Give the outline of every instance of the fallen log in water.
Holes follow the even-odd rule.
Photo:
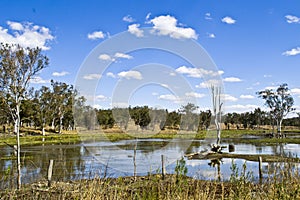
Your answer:
[[[300,163],[300,158],[284,157],[276,155],[259,154],[259,155],[240,154],[224,153],[216,153],[211,151],[208,151],[204,152],[199,152],[187,154],[184,156],[186,157],[190,160],[197,160],[216,159],[228,158],[237,159],[243,159],[249,161],[258,161],[258,157],[262,157],[262,162],[296,162]]]

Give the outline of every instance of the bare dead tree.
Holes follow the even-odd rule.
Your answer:
[[[221,101],[221,87],[212,85],[210,89],[211,89],[212,97],[213,109],[213,113],[215,117],[215,120],[214,120],[216,128],[217,134],[217,146],[220,146],[221,140],[221,125],[222,111],[221,113],[223,103]]]

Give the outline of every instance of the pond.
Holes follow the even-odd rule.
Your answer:
[[[162,166],[162,154],[167,173],[174,173],[177,160],[181,159],[186,153],[197,152],[209,147],[207,142],[202,140],[172,139],[139,139],[135,140],[123,140],[115,142],[105,141],[98,142],[96,141],[78,144],[68,145],[54,145],[26,146],[22,147],[21,157],[23,178],[23,183],[29,183],[38,181],[47,177],[47,172],[50,159],[54,159],[53,180],[62,181],[81,179],[88,179],[96,177],[113,177],[139,175],[146,175],[150,173],[160,173]],[[240,170],[245,162],[243,159],[223,159],[219,161],[203,160],[189,160],[185,159],[188,170],[187,175],[198,179],[213,180],[219,178],[222,180],[228,180],[231,174],[232,163],[235,163]],[[300,144],[285,144],[268,146],[264,146],[241,143],[234,141],[235,151],[231,153],[244,154],[265,154],[296,157],[300,156]],[[0,164],[0,187],[5,188],[15,183],[16,171],[16,160],[10,158],[14,153],[11,147],[6,146],[0,148],[0,153],[1,157]],[[258,179],[258,162],[246,161],[247,171],[253,172],[254,178]],[[276,168],[279,163],[263,163],[263,169],[264,177],[268,177],[268,171]],[[224,140],[223,146],[227,146],[233,142]],[[223,150],[228,153],[228,148]]]

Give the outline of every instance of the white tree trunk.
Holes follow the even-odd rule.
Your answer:
[[[60,117],[59,128],[59,134],[63,133],[62,132],[62,124],[63,116]]]
[[[282,137],[281,129],[282,125],[283,118],[282,120],[281,118],[279,121],[278,128],[279,137]]]
[[[18,189],[21,189],[21,176],[22,176],[21,172],[21,168],[20,153],[21,150],[20,145],[20,106],[17,102],[16,109],[16,117],[15,124],[17,139],[17,170],[18,176],[17,183]]]
[[[53,130],[55,130],[55,118],[52,119],[51,128]]]

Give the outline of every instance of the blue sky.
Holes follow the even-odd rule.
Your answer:
[[[192,96],[202,110],[211,107],[210,94],[209,90],[203,87],[206,81],[202,71],[197,70],[187,61],[169,52],[145,49],[139,51],[127,52],[121,51],[126,42],[120,44],[120,49],[113,52],[99,52],[97,56],[99,62],[110,62],[110,66],[99,73],[96,65],[91,67],[96,71],[85,74],[80,72],[93,50],[100,48],[105,41],[114,39],[116,35],[125,31],[139,38],[143,37],[143,28],[148,28],[156,31],[156,36],[176,40],[193,40],[203,47],[215,64],[224,85],[226,105],[226,112],[241,112],[250,111],[259,106],[263,106],[262,100],[258,99],[255,93],[268,87],[275,87],[282,83],[288,83],[295,101],[295,107],[300,109],[300,81],[299,77],[300,51],[300,4],[299,0],[277,1],[260,1],[256,0],[246,1],[231,0],[225,1],[181,1],[177,0],[153,1],[140,0],[136,1],[123,0],[103,1],[68,1],[60,0],[26,1],[2,0],[0,18],[0,42],[19,43],[25,46],[40,46],[51,61],[49,67],[41,72],[31,84],[37,88],[52,79],[76,85],[76,80],[81,79],[85,81],[85,87],[96,87],[94,93],[87,97],[97,108],[104,108],[111,107],[114,95],[119,86],[130,80],[139,84],[148,77],[138,71],[142,69],[147,71],[147,64],[156,62],[155,69],[162,68],[162,73],[149,72],[155,83],[141,86],[130,92],[127,103],[131,105],[149,105],[153,107],[165,107],[171,109],[178,109],[183,102],[180,97],[176,96],[176,84],[183,80],[190,86],[189,91],[184,93],[188,102]],[[162,79],[172,84],[172,77],[176,73],[178,77],[173,85],[167,85]],[[169,78],[163,75],[163,71],[168,71]],[[116,102],[121,104],[125,102]]]

